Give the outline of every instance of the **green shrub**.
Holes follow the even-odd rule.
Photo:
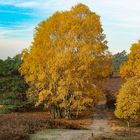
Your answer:
[[[1,107],[0,108],[0,112],[7,113],[7,112],[16,111],[23,111],[28,109],[33,105],[27,100],[26,93],[27,88],[28,90],[28,85],[26,84],[24,80],[20,75],[18,71],[18,69],[20,65],[22,62],[18,54],[17,56],[13,58],[9,58],[4,61],[2,60],[0,60],[0,103]]]

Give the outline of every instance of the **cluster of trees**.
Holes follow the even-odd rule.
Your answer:
[[[99,16],[89,10],[88,7],[82,4],[78,4],[69,11],[57,12],[50,17],[46,20],[42,22],[36,27],[36,31],[34,36],[34,40],[32,46],[30,50],[23,50],[22,55],[23,62],[19,70],[22,75],[29,86],[27,94],[28,98],[36,103],[36,106],[40,105],[44,105],[45,108],[50,111],[54,118],[59,117],[71,118],[73,110],[75,111],[78,117],[78,112],[85,109],[94,107],[92,106],[104,98],[104,96],[100,87],[101,82],[110,74],[112,69],[111,56],[108,50],[106,38],[101,25]]]
[[[126,61],[127,61],[128,57],[127,53],[124,49],[122,52],[117,53],[112,56],[112,72],[118,74],[119,74],[120,68],[122,64]]]
[[[6,112],[9,111],[24,110],[27,105],[28,104],[26,96],[26,92],[25,92],[28,87],[28,86],[20,75],[18,71],[18,68],[19,66],[22,62],[19,55],[18,55],[13,58],[8,58],[5,60],[0,60],[0,111]]]
[[[129,125],[131,120],[140,122],[140,41],[138,41],[138,43],[133,44],[130,50],[130,52],[128,56],[128,60],[124,63],[123,64],[120,69],[120,73],[122,77],[125,81],[125,82],[119,92],[117,98],[116,108],[115,113],[117,117],[123,119],[127,121],[129,127]]]
[[[94,12],[90,11],[88,7],[82,4],[78,4],[69,11],[57,12],[49,18],[37,25],[31,49],[25,49],[21,54],[13,58],[9,58],[4,61],[0,59],[0,108],[3,106],[9,109],[20,110],[29,106],[31,101],[37,106],[44,106],[53,116],[55,118],[63,117],[68,119],[72,117],[72,113],[75,112],[77,117],[80,110],[91,109],[98,102],[105,99],[105,97],[100,87],[101,83],[111,74],[113,65],[113,72],[117,72],[120,70],[120,76],[126,80],[119,92],[117,99],[115,114],[119,118],[127,119],[128,125],[131,119],[139,120],[140,116],[140,45],[140,41],[137,43],[132,45],[129,55],[124,51],[113,56],[108,52],[107,41],[101,25],[99,16]],[[24,79],[23,81],[22,75]]]

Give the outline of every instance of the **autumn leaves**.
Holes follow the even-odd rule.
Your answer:
[[[103,80],[103,79],[108,77],[112,70],[112,58],[108,50],[107,44],[106,37],[103,33],[103,30],[101,25],[99,16],[93,12],[88,9],[88,7],[82,4],[78,4],[70,10],[68,11],[57,12],[50,17],[46,20],[40,23],[36,28],[33,42],[30,50],[24,50],[22,53],[23,64],[21,66],[19,70],[24,77],[25,81],[29,84],[29,88],[27,92],[27,95],[30,100],[35,102],[36,106],[43,105],[53,116],[55,118],[63,117],[64,118],[71,118],[73,112],[77,112],[76,113],[77,118],[79,111],[91,108],[99,101],[104,98],[102,91],[100,88],[100,84]],[[122,88],[117,98],[116,111],[116,116],[120,118],[129,119],[133,116],[140,113],[140,97],[139,80],[136,78],[132,78],[125,83]],[[140,41],[138,44],[134,44],[131,49],[131,53],[129,55],[128,61],[123,64],[121,68],[120,73],[123,78],[126,78],[135,76],[139,76],[140,70]],[[129,106],[131,103],[133,106]]]
[[[70,11],[57,12],[52,16],[48,19],[37,26],[36,31],[31,49],[24,52],[23,59],[23,63],[20,68],[20,73],[24,76],[26,81],[30,86],[27,95],[30,95],[30,99],[35,101],[37,105],[43,104],[48,111],[52,114],[54,118],[59,117],[71,118],[73,111],[77,112],[77,118],[79,110],[83,110],[88,108],[92,108],[94,104],[104,97],[100,88],[99,89],[99,85],[103,79],[109,75],[111,71],[111,57],[107,50],[107,46],[104,33],[101,25],[99,17],[94,13],[89,10],[88,7],[82,4],[79,4],[71,9]]]
[[[116,109],[115,113],[118,118],[121,118],[127,120],[129,126],[131,120],[140,121],[140,85],[140,78],[139,80],[140,72],[140,41],[137,43],[133,44],[130,50],[130,54],[128,56],[128,60],[121,66],[120,71],[121,76],[125,79],[125,82],[122,87],[118,94],[117,99]]]

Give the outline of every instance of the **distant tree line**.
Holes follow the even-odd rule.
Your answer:
[[[127,53],[124,49],[122,52],[117,53],[112,56],[112,66],[113,68],[112,69],[113,73],[119,73],[120,69],[120,67],[126,60],[127,62],[128,57]]]

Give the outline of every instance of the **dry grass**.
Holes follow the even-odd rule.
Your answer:
[[[91,117],[89,114],[91,113],[81,113],[80,119],[76,120],[55,119],[51,119],[51,118],[48,113],[44,112],[34,112],[30,113],[14,113],[4,114],[0,114],[0,140],[17,140],[28,139],[28,135],[35,132],[35,131],[48,128],[61,128],[78,129],[85,129],[92,121]]]
[[[114,132],[117,136],[124,137],[130,136],[138,138],[137,137],[140,139],[140,128],[137,128],[136,125],[138,123],[134,122],[132,123],[133,125],[129,128],[128,128],[126,123],[125,122],[118,119],[114,117],[110,122],[110,126],[111,126]]]

